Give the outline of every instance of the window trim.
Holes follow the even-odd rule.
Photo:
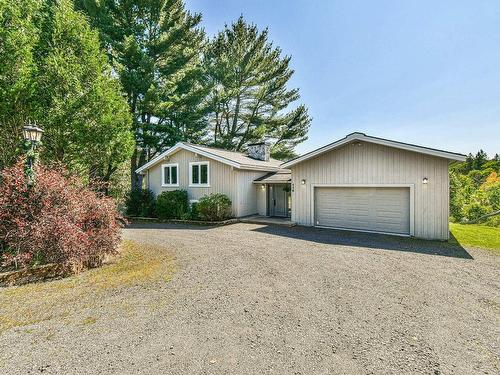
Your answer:
[[[189,165],[189,187],[210,187],[210,162],[208,161],[202,161],[200,162],[190,162]],[[195,164],[199,166],[203,165],[207,165],[207,183],[205,184],[201,183],[201,166],[199,169],[199,179],[200,183],[194,184],[192,180],[193,177],[192,172],[192,168]]]
[[[177,163],[170,163],[166,164],[162,164],[161,167],[161,178],[162,178],[161,182],[162,182],[161,186],[164,187],[179,187],[179,164]],[[172,176],[171,167],[176,167],[177,169],[177,183],[173,184],[172,183],[168,184],[165,183],[165,168],[168,168],[166,167],[170,167],[169,172],[170,176],[169,176],[171,181],[172,180]]]

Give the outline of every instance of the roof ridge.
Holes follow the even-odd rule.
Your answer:
[[[196,147],[202,147],[215,150],[224,151],[240,154],[242,155],[246,155],[245,153],[238,151],[230,150],[218,147],[211,146],[193,143],[182,141],[181,143],[189,145]]]

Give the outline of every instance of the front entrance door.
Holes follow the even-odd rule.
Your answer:
[[[289,200],[290,190],[287,184],[270,184],[268,189],[269,193],[268,208],[269,206],[269,216],[287,217],[289,210]]]

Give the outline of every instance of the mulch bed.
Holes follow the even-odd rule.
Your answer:
[[[221,221],[213,221],[191,220],[183,220],[177,219],[165,220],[161,220],[157,218],[141,217],[127,217],[127,220],[134,222],[145,222],[168,223],[173,223],[186,224],[201,225],[216,226],[220,226],[238,223],[240,220],[235,218]]]

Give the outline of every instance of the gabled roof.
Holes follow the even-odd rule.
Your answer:
[[[421,146],[395,141],[371,136],[358,132],[347,135],[346,137],[329,144],[301,156],[288,161],[282,164],[282,168],[287,168],[324,153],[340,147],[348,143],[355,141],[361,141],[383,145],[396,148],[434,156],[457,161],[464,161],[467,155]]]
[[[141,173],[162,161],[167,157],[182,149],[195,153],[220,162],[231,166],[238,169],[272,171],[276,171],[280,169],[281,161],[272,158],[268,161],[264,161],[251,158],[243,153],[231,151],[199,145],[192,144],[185,142],[180,142],[151,160],[136,170],[136,173]]]
[[[287,183],[291,181],[291,171],[287,169],[283,169],[276,172],[271,172],[254,180],[253,183],[261,183],[259,184],[268,183]]]

